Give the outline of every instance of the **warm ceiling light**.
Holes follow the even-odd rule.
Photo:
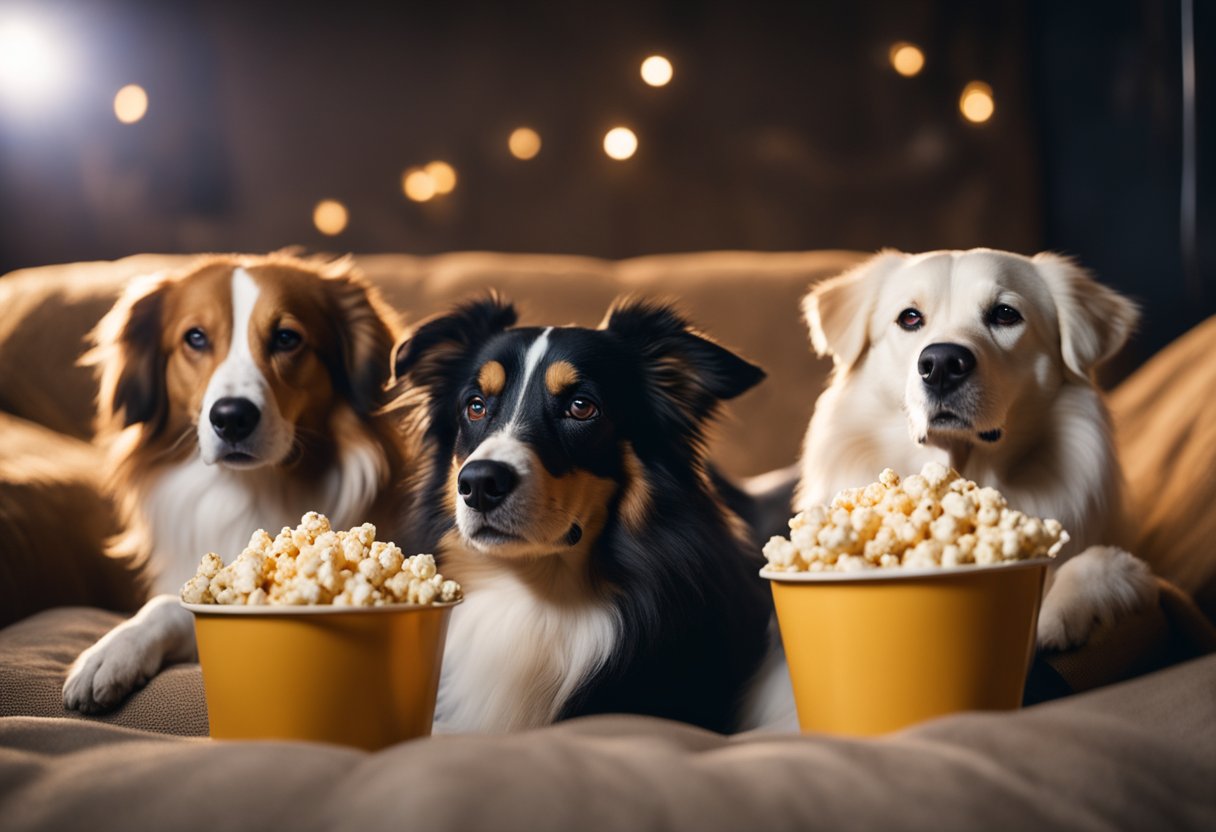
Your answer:
[[[64,74],[62,55],[57,53],[55,46],[42,30],[29,21],[17,19],[0,22],[0,91],[16,97],[33,99],[45,93],[59,82]]]
[[[625,127],[616,127],[607,132],[603,141],[604,152],[610,157],[616,160],[626,160],[633,156],[637,150],[638,142],[637,138],[633,131]]]
[[[435,195],[442,195],[448,194],[455,188],[457,181],[457,173],[451,165],[442,161],[434,161],[425,166],[424,171],[432,179]]]
[[[899,75],[906,77],[913,77],[920,73],[923,68],[925,61],[924,53],[916,46],[910,43],[898,42],[893,45],[889,52],[889,59],[892,66]]]
[[[426,170],[419,168],[412,168],[405,171],[402,178],[402,190],[406,197],[415,202],[425,202],[430,200],[436,195],[437,191],[435,180]]]
[[[994,113],[995,107],[992,88],[984,82],[976,81],[966,85],[959,99],[959,108],[964,118],[973,123],[983,123],[989,120]]]
[[[118,120],[125,124],[132,124],[141,120],[147,112],[148,104],[148,97],[146,91],[139,85],[131,84],[121,88],[115,96],[113,104],[115,114]]]
[[[320,202],[314,207],[313,220],[314,224],[321,233],[330,236],[338,235],[345,229],[348,223],[348,211],[342,203],[336,200],[327,199]]]
[[[655,87],[664,86],[670,82],[673,76],[673,67],[671,63],[666,57],[659,55],[653,55],[648,57],[642,62],[640,70],[642,78],[646,84]]]
[[[541,151],[541,138],[535,130],[527,127],[519,127],[512,132],[508,140],[508,148],[513,156],[521,160],[529,160],[533,158]]]

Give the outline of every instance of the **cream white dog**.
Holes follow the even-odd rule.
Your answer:
[[[933,460],[948,464],[970,479],[1004,492],[1011,506],[1033,515],[1058,519],[1072,538],[1049,578],[1037,631],[1040,648],[1061,649],[1077,646],[1120,615],[1155,600],[1156,586],[1146,564],[1116,546],[1128,539],[1122,500],[1122,481],[1107,410],[1093,377],[1094,369],[1123,345],[1138,320],[1137,307],[1065,258],[1050,253],[1029,257],[986,249],[909,254],[884,251],[849,272],[817,285],[803,302],[815,352],[834,359],[831,383],[819,398],[806,436],[796,508],[829,502],[837,491],[871,481],[887,466],[906,476]]]

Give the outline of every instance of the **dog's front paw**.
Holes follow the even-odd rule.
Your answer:
[[[1049,603],[1046,599],[1038,617],[1036,643],[1039,650],[1064,650],[1079,646],[1087,641],[1097,622],[1094,612],[1087,603]]]
[[[1037,628],[1037,646],[1043,650],[1063,650],[1077,647],[1087,642],[1096,631],[1112,626],[1119,616],[1145,607],[1156,602],[1157,585],[1147,565],[1124,550],[1114,547],[1094,546],[1070,559],[1059,568],[1050,589],[1043,601]]]
[[[99,713],[116,707],[132,692],[145,684],[158,670],[162,659],[157,651],[147,646],[132,632],[116,630],[81,654],[70,668],[63,689],[63,702],[66,709],[86,713]]]

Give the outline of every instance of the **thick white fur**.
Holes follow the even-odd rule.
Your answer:
[[[1040,649],[1064,649],[1082,644],[1095,632],[1111,626],[1120,615],[1153,602],[1156,597],[1156,586],[1148,565],[1123,549],[1109,546],[1092,546],[1058,567],[1043,602],[1039,617],[1037,639]]]
[[[252,530],[262,528],[274,533],[284,526],[296,526],[307,507],[324,507],[336,529],[361,524],[387,474],[387,462],[380,447],[356,433],[344,438],[337,465],[308,485],[282,475],[275,465],[243,470],[205,463],[199,455],[166,470],[152,481],[139,505],[153,542],[156,593],[177,593],[196,570],[202,552],[217,552],[229,559],[246,546]]]
[[[1156,587],[1146,564],[1112,545],[1125,539],[1121,470],[1116,456],[1109,416],[1093,377],[1093,369],[1121,347],[1138,318],[1135,307],[1064,258],[1045,253],[1032,258],[985,249],[910,254],[883,251],[852,271],[816,286],[803,305],[815,351],[834,360],[833,376],[818,401],[805,439],[796,509],[830,501],[839,490],[873,481],[886,466],[906,477],[931,460],[951,465],[968,478],[1003,491],[1012,506],[1030,514],[1058,519],[1072,537],[1049,580],[1038,623],[1039,647],[1061,649],[1078,646],[1119,615],[1155,600]],[[936,343],[958,343],[977,356],[966,415],[973,421],[971,430],[932,430],[917,361],[923,348]],[[988,326],[984,314],[999,302],[1019,310],[1024,322],[1014,327]],[[923,312],[924,326],[907,333],[895,321],[908,306]],[[1000,429],[1000,440],[985,442],[977,434]]]
[[[447,638],[436,716],[436,731],[502,732],[537,727],[552,723],[569,697],[614,654],[620,629],[614,606],[588,585],[585,560],[553,556],[528,559],[500,558],[468,548],[445,552],[444,573],[458,577],[466,591],[465,601],[453,613]]]
[[[63,690],[64,707],[88,713],[112,708],[169,662],[195,660],[196,654],[192,616],[179,604],[178,591],[195,572],[201,553],[218,552],[229,558],[246,546],[251,530],[263,528],[273,532],[284,526],[294,526],[304,511],[321,506],[338,528],[362,523],[388,474],[388,463],[382,448],[360,430],[345,430],[337,423],[333,434],[342,437],[335,466],[308,486],[281,475],[276,466],[291,452],[290,442],[267,466],[236,469],[208,461],[203,450],[147,479],[137,502],[139,516],[136,526],[150,537],[155,596],[136,614],[82,653],[71,666]],[[234,332],[247,333],[250,305],[234,303]],[[252,361],[248,362],[260,379],[250,379],[248,366],[241,371],[245,385],[241,393],[266,384]],[[249,286],[240,286],[239,275],[252,282],[243,269],[235,270],[232,291],[249,295]],[[208,395],[197,417],[202,438],[212,397]],[[356,418],[353,413],[339,409],[334,422]]]

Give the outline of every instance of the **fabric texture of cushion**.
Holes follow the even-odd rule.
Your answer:
[[[165,737],[94,722],[16,717],[0,718],[0,812],[7,832],[81,827],[97,831],[140,829],[518,829],[522,830],[665,829],[1205,829],[1216,828],[1216,658],[1210,656],[1128,683],[1010,714],[968,714],[936,720],[876,741],[750,734],[727,738],[673,722],[626,716],[591,717],[509,736],[443,736],[400,744],[373,754],[331,746],[281,742],[227,742]]]
[[[64,710],[62,689],[68,668],[78,655],[125,618],[121,614],[84,607],[58,607],[27,618],[0,631],[0,716],[35,716],[85,720],[180,736],[208,736],[208,721],[201,674],[197,664],[184,664],[166,668],[115,710],[102,715],[85,717]]]

